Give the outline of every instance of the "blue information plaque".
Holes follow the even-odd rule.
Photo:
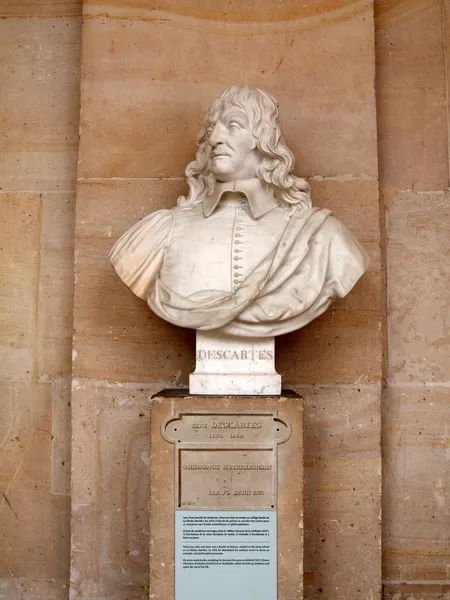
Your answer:
[[[175,515],[175,600],[277,600],[277,523],[276,510],[259,511],[243,510],[176,510]]]

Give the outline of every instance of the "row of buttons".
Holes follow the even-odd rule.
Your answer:
[[[243,242],[239,239],[236,238],[242,238],[244,229],[241,224],[244,222],[240,217],[244,216],[246,201],[240,200],[237,207],[237,221],[238,225],[235,227],[234,232],[233,244],[237,245]],[[237,290],[242,281],[243,274],[238,270],[243,269],[243,266],[238,264],[238,261],[242,260],[242,256],[237,256],[243,251],[237,248],[234,248],[234,284],[233,289]]]

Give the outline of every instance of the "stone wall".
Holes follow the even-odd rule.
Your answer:
[[[374,4],[376,9],[378,138],[382,221],[384,225],[385,264],[387,281],[385,387],[382,405],[384,474],[383,503],[383,570],[385,597],[393,600],[449,598],[450,594],[449,420],[450,414],[450,381],[448,300],[450,287],[450,232],[447,63],[448,59],[448,3],[426,0],[395,2],[383,0]]]
[[[448,480],[448,337],[446,317],[449,241],[446,37],[447,12],[438,0],[231,2],[215,1],[143,3],[132,0],[93,0],[84,3],[79,154],[76,212],[74,199],[78,134],[81,2],[15,1],[0,6],[0,46],[5,84],[0,94],[1,117],[0,180],[3,222],[0,273],[1,481],[0,600],[58,600],[69,597],[69,565],[71,561],[70,598],[144,599],[147,591],[148,397],[163,387],[185,387],[194,359],[194,335],[159,320],[114,276],[106,254],[116,238],[142,215],[172,204],[184,188],[183,169],[194,153],[194,138],[210,98],[231,82],[242,81],[265,88],[279,99],[287,141],[297,156],[297,172],[310,180],[315,204],[329,207],[352,229],[372,256],[372,267],[350,295],[307,328],[277,340],[277,364],[286,384],[305,396],[305,536],[305,597],[350,600],[380,598],[382,578],[386,600],[450,598]],[[381,446],[383,451],[383,490],[381,494]],[[70,490],[70,450],[72,454],[72,486]]]
[[[0,211],[1,216],[0,271],[0,513],[0,598],[7,600],[37,599],[56,600],[69,597],[70,538],[70,411],[73,294],[73,265],[76,163],[78,142],[81,10],[81,2],[77,0],[62,2],[30,2],[17,0],[0,4]]]

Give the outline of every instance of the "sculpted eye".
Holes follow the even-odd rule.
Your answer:
[[[232,130],[238,130],[243,128],[242,124],[237,121],[231,121],[229,125],[229,129]]]

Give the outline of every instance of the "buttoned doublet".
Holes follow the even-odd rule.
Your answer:
[[[280,204],[264,190],[257,179],[248,183],[216,185],[214,192],[202,203],[156,212],[143,219],[122,236],[111,251],[110,259],[118,274],[134,293],[147,301],[151,309],[162,318],[177,325],[205,330],[216,329],[232,335],[263,337],[282,334],[302,327],[325,311],[332,301],[347,294],[366,269],[367,257],[356,239],[328,210],[297,208]]]

